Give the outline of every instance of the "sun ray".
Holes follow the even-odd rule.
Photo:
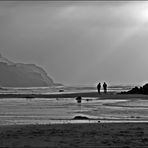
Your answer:
[[[123,27],[122,35],[121,33],[119,37],[116,42],[116,43],[111,46],[110,45],[110,49],[106,51],[102,57],[98,58],[96,53],[96,58],[94,58],[93,62],[88,70],[91,70],[96,68],[97,66],[98,68],[98,64],[100,64],[104,61],[109,58],[110,55],[115,53],[117,50],[121,50],[120,47],[121,46],[126,43],[126,41],[130,40],[130,39],[136,35],[138,35],[138,34],[148,23],[148,2],[143,2],[142,4],[138,5],[135,6],[132,10],[131,14],[130,14],[133,19],[134,23],[130,26],[126,27]]]

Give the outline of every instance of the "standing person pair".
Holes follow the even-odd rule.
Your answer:
[[[104,82],[103,86],[104,92],[105,93],[107,93],[107,84]],[[97,86],[98,93],[100,94],[101,87],[101,83],[100,82]]]

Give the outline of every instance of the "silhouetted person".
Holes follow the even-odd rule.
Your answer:
[[[100,82],[97,86],[98,93],[100,94],[101,84]]]
[[[107,84],[104,82],[103,86],[104,92],[105,93],[107,93]]]

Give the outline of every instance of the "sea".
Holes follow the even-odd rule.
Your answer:
[[[99,97],[83,97],[81,103],[77,103],[76,98],[0,98],[0,125],[6,125],[29,124],[50,124],[71,123],[85,123],[108,122],[148,122],[148,100],[134,99],[128,100],[130,99],[107,99],[103,100]],[[91,86],[57,86],[55,87],[42,87],[20,88],[1,88],[0,93],[4,93],[4,94],[8,93],[23,94],[57,94],[62,93],[85,92],[93,92],[97,91],[95,86],[89,87]],[[117,92],[126,91],[132,88],[132,86],[110,86],[108,89],[109,92]],[[86,117],[86,120],[80,120],[73,119],[77,116],[82,117]]]

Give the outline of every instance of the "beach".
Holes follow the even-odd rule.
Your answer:
[[[18,148],[25,147],[38,147],[42,148],[46,147],[53,148],[76,148],[74,147],[83,148],[97,148],[95,147],[105,148],[109,147],[116,148],[123,148],[144,147],[148,147],[148,123],[96,123],[92,124],[87,123],[83,124],[66,124],[32,125],[21,125],[1,126],[0,129],[0,147],[20,147]]]
[[[75,98],[79,96],[84,97],[99,97],[101,99],[123,99],[121,98],[130,99],[136,98],[141,99],[148,99],[148,95],[140,94],[122,94],[115,92],[109,92],[106,94],[103,93],[99,94],[95,91],[90,91],[88,92],[66,92],[66,93],[64,92],[44,94],[29,94],[25,93],[21,94],[15,93],[0,93],[0,97],[1,99],[6,98],[29,98],[27,99],[36,98],[56,98],[54,99],[59,98]]]
[[[120,147],[124,148],[143,147],[143,148],[148,147],[148,100],[147,102],[148,96],[146,95],[134,94],[119,94],[114,92],[110,92],[106,94],[102,93],[100,95],[96,92],[82,92],[70,93],[60,92],[62,93],[46,94],[34,94],[33,98],[25,98],[26,94],[1,94],[0,105],[1,112],[0,117],[0,147],[38,147],[42,148],[46,147],[53,148],[76,148],[74,147],[83,148],[93,148],[97,147],[104,148],[112,147],[113,148]],[[79,115],[89,118],[86,120],[76,120],[72,118]],[[78,96],[82,96],[82,103],[80,104],[74,99]]]
[[[34,94],[34,98],[24,97],[28,94],[1,94],[0,105],[0,125],[28,124],[39,124],[62,123],[72,123],[76,121],[71,120],[77,116],[83,116],[94,122],[101,121],[148,121],[148,96],[139,94],[121,94],[110,92],[106,94],[102,93],[100,95],[96,92],[81,92],[69,93],[61,92],[63,93],[45,94]],[[76,97],[81,95],[82,99],[81,103],[77,103]]]
[[[30,1],[2,1],[0,3],[0,148],[148,148],[148,70],[147,66],[148,60],[148,1],[116,1],[111,0],[105,1],[101,0],[97,1],[80,1],[75,0],[65,1],[61,0],[55,1],[53,0],[36,2]]]
[[[20,97],[21,94],[9,94],[9,98],[4,97],[0,99],[0,125],[29,124],[42,124],[59,123],[63,122],[64,123],[71,123],[75,122],[72,119],[77,116],[83,116],[94,122],[101,121],[127,121],[131,120],[138,121],[148,121],[148,95],[140,95],[133,94],[135,95],[125,94],[118,94],[110,92],[106,94],[102,93],[100,95],[95,92],[69,93],[61,93],[49,94],[45,94],[40,95],[36,94],[35,98],[23,98],[23,96]],[[82,102],[77,104],[76,97],[78,96],[82,96]],[[4,94],[0,94],[3,96]]]

